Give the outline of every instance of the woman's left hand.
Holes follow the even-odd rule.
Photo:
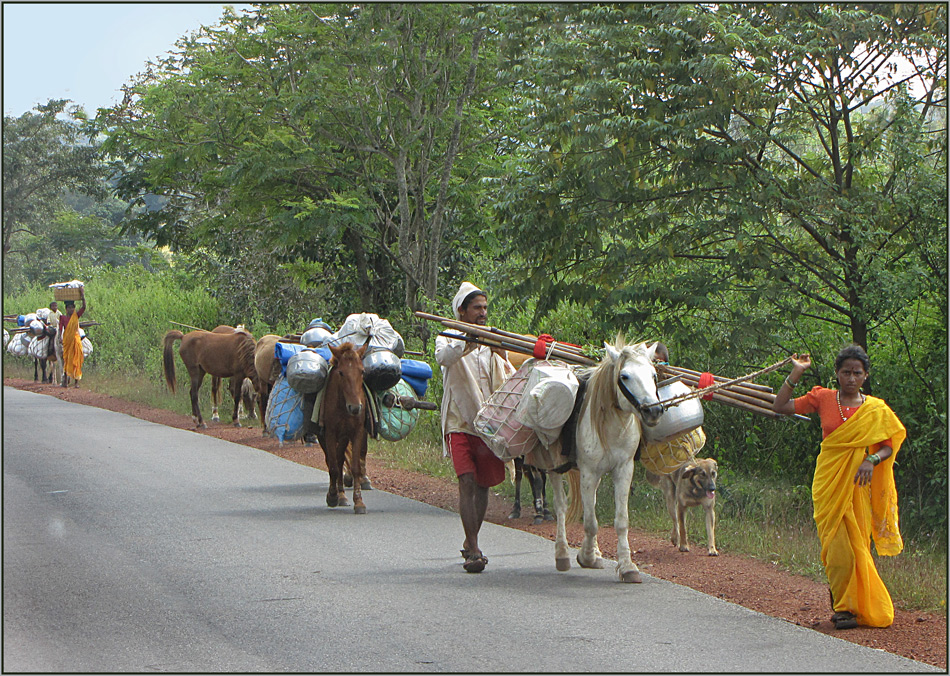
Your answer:
[[[861,463],[855,476],[854,483],[860,486],[865,486],[870,484],[874,468],[875,467],[869,460],[865,459]]]

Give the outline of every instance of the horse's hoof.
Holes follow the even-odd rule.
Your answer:
[[[621,581],[625,583],[642,583],[642,579],[638,570],[633,570],[621,574]]]
[[[340,496],[338,502],[338,506],[344,507],[346,506],[350,506],[350,503],[348,499],[344,496]]]
[[[533,521],[533,525],[540,525],[542,524],[544,520],[542,516],[538,515],[536,516],[535,516]]]
[[[556,521],[556,517],[549,512],[545,512],[543,518],[544,521],[550,521],[552,522]]]
[[[577,560],[578,564],[583,568],[598,569],[603,569],[606,565],[606,561],[601,557],[596,557],[592,562],[586,563],[581,559],[580,555],[578,555]]]
[[[233,427],[240,428],[242,427],[241,423],[238,421],[234,421],[232,424]]]
[[[718,550],[712,548],[708,550],[708,555],[711,556],[717,556],[719,555]]]
[[[353,484],[353,479],[351,474],[344,473],[343,477],[343,481],[344,487],[348,488],[352,488]]]
[[[361,504],[358,504],[354,506],[354,513],[357,514],[366,514],[366,509],[365,505]]]
[[[514,508],[509,514],[507,518],[510,519],[517,519],[521,517],[521,512],[520,508]]]
[[[212,422],[219,422],[220,420],[219,416],[215,415],[213,415],[211,419]]]
[[[203,422],[197,425],[197,429],[207,429],[208,427],[209,426],[205,423]]]
[[[361,490],[373,490],[372,485],[369,478],[363,478],[365,479],[361,480],[360,487],[361,485]]]
[[[556,558],[556,569],[561,572],[564,572],[570,570],[571,566],[570,558]]]
[[[332,508],[339,506],[339,497],[335,494],[328,494],[326,500],[328,506]]]
[[[688,552],[690,551],[688,546],[683,545],[678,548],[680,552]]]

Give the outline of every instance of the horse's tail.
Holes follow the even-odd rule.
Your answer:
[[[176,379],[174,358],[173,345],[176,340],[181,340],[184,334],[180,331],[176,330],[171,330],[164,336],[163,347],[163,357],[164,373],[167,385],[172,393],[176,393]]]
[[[583,512],[583,507],[581,497],[579,470],[575,468],[568,471],[565,475],[568,481],[569,497],[569,504],[565,516],[565,523],[579,522],[582,520]]]

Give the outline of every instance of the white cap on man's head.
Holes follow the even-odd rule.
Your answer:
[[[461,319],[461,306],[466,299],[473,294],[480,295],[486,295],[479,288],[467,281],[463,281],[459,288],[459,289],[452,302],[452,306],[456,319]]]

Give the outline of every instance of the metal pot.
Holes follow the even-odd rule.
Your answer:
[[[363,380],[372,390],[379,392],[394,387],[399,381],[401,377],[401,363],[399,357],[393,352],[387,349],[371,349],[364,355],[363,362],[364,369]]]
[[[288,383],[293,389],[302,394],[311,394],[321,391],[325,385],[329,370],[329,364],[321,355],[312,350],[304,349],[289,358],[286,369],[286,378]]]
[[[660,417],[659,422],[653,427],[643,425],[643,434],[648,442],[665,441],[689,432],[701,426],[704,420],[704,413],[701,402],[697,397],[682,402],[667,409]],[[675,381],[658,389],[658,396],[660,401],[691,392],[691,388],[679,381]]]

